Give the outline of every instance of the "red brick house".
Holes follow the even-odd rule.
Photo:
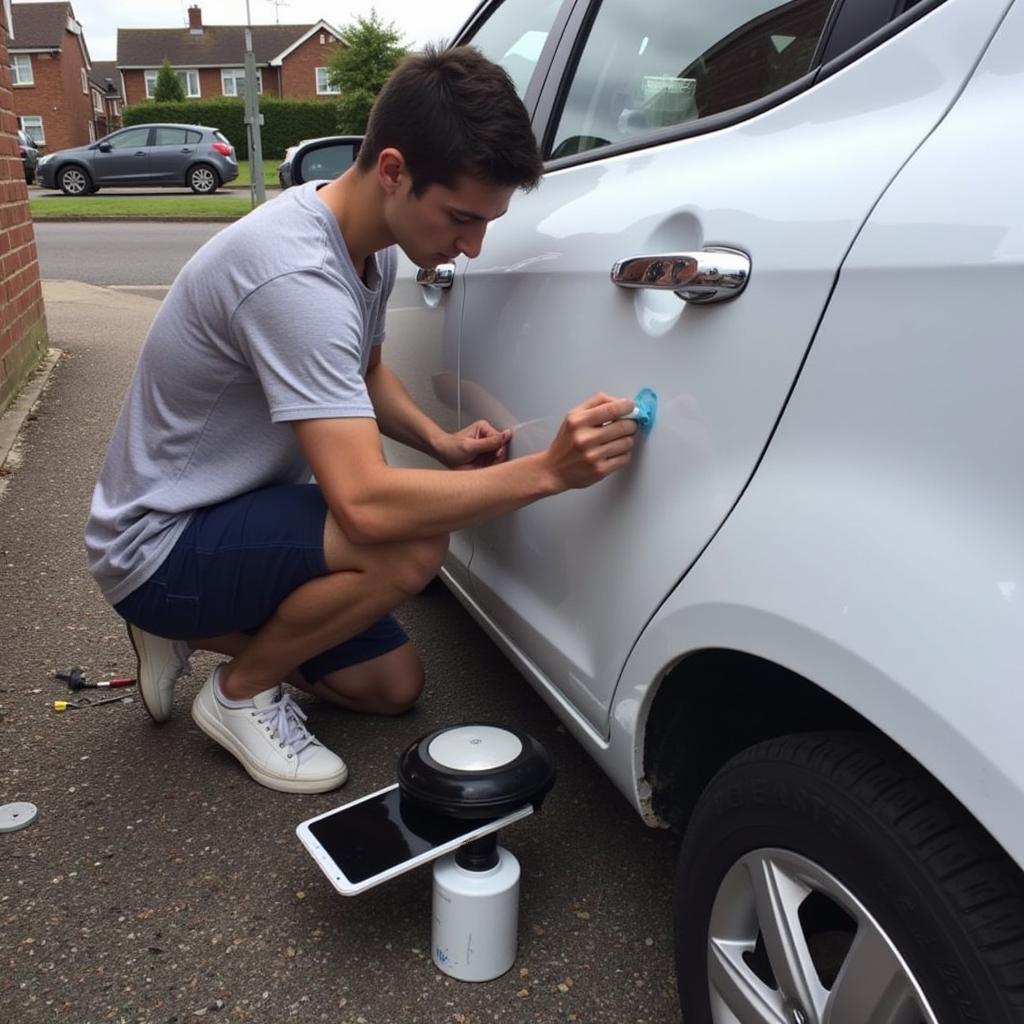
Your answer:
[[[10,73],[13,95],[13,108],[23,130],[47,152],[88,143],[94,130],[93,110],[88,81],[90,62],[82,27],[75,17],[71,3],[60,2],[12,4],[13,21],[8,60],[4,62]]]
[[[121,88],[121,80],[115,61],[93,61],[89,75],[90,92],[92,104],[96,138],[100,138],[123,126],[122,111],[124,103]]]
[[[242,95],[244,78],[245,26],[204,26],[199,5],[188,8],[189,27],[176,29],[118,29],[116,65],[122,75],[125,103],[135,104],[153,96],[158,68],[166,57],[176,72],[188,98]],[[327,63],[334,48],[344,44],[338,31],[322,20],[313,25],[257,25],[250,28],[261,94],[279,97],[312,98],[338,95],[326,82]]]
[[[14,93],[11,82],[9,46],[11,39],[12,14],[10,0],[1,0],[0,5],[0,414],[4,411],[47,349],[48,341],[34,234],[29,210],[27,190],[16,139],[17,119],[14,109]]]

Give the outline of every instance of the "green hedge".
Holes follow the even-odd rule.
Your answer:
[[[161,103],[149,100],[123,108],[124,126],[158,122],[205,125],[219,129],[235,148],[239,159],[248,159],[248,152],[243,101],[239,98],[220,97],[214,98]],[[260,111],[264,117],[261,133],[263,158],[283,158],[285,149],[303,139],[339,133],[337,101],[331,100],[297,100],[260,97]]]

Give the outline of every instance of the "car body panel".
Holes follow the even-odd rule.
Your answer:
[[[566,410],[596,389],[628,395],[647,385],[659,392],[658,422],[629,469],[597,488],[561,495],[481,526],[458,543],[471,551],[469,596],[536,674],[600,736],[607,736],[612,694],[625,660],[650,617],[715,534],[754,471],[801,365],[843,258],[878,196],[955,100],[1007,1],[950,2],[813,89],[732,128],[550,172],[537,192],[514,199],[510,213],[492,226],[479,259],[459,259],[456,286],[446,301],[450,316],[463,318],[458,358],[463,424],[483,415],[499,427],[514,427],[513,456],[545,447]],[[670,293],[621,291],[608,281],[613,262],[637,254],[698,250],[712,244],[735,246],[751,254],[751,281],[740,299],[710,308],[685,304]],[[420,343],[389,335],[388,358],[406,363],[402,376],[410,386],[438,372],[438,364],[403,349]]]
[[[1020,526],[1024,481],[1019,471],[1024,419],[1018,383],[1024,375],[1024,347],[1017,343],[1024,320],[1024,217],[1008,214],[1024,156],[1024,4],[1011,11],[961,98],[881,199],[845,262],[838,287],[777,433],[745,496],[700,560],[651,621],[628,660],[616,693],[609,745],[593,749],[623,792],[644,808],[642,732],[659,681],[690,652],[712,647],[743,648],[819,683],[904,748],[958,798],[1019,864],[1024,864],[1024,759],[1020,754],[1020,722],[1024,717],[1024,534]],[[684,660],[671,685],[686,684]]]

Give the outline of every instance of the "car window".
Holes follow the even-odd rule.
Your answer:
[[[557,126],[546,156],[556,158],[619,142],[649,131],[683,124],[733,109],[767,96],[809,71],[834,0],[737,0],[711,4],[701,0],[650,0],[640,5],[631,0],[605,0],[600,5],[575,68]]]
[[[196,135],[195,141],[198,141],[199,137],[198,133],[190,133],[184,128],[159,127],[155,131],[154,145],[185,145],[188,140],[188,134]]]
[[[564,0],[505,0],[467,40],[491,60],[503,67],[512,79],[520,99],[524,96],[554,20]]]
[[[110,137],[105,140],[114,150],[143,147],[147,145],[149,133],[149,127],[134,128]]]

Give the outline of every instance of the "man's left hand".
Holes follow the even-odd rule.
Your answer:
[[[485,467],[505,461],[508,457],[508,443],[511,437],[511,430],[499,431],[485,420],[479,420],[455,433],[447,434],[438,451],[439,461],[453,469],[472,469]]]

